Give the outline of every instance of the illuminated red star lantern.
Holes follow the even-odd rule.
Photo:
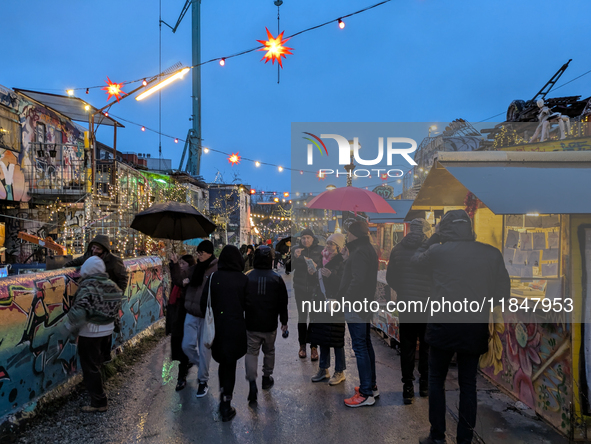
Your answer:
[[[237,164],[235,163],[240,163],[241,156],[238,155],[238,153],[239,152],[231,154],[228,158],[228,161],[233,165]]]
[[[123,83],[116,83],[112,82],[107,76],[107,86],[106,86],[100,89],[105,90],[108,95],[107,101],[109,101],[112,96],[115,96],[118,102],[120,98],[124,96],[126,94],[123,90],[122,92]]]
[[[259,51],[267,51],[261,60],[265,59],[266,64],[270,59],[274,65],[275,59],[283,69],[281,57],[286,58],[286,54],[293,54],[289,51],[293,49],[285,46],[283,46],[290,38],[283,39],[284,32],[281,32],[275,39],[273,36],[267,28],[266,28],[268,38],[269,39],[265,41],[261,40],[256,40],[260,43],[264,45],[264,47],[259,49]]]
[[[317,175],[318,179],[321,180],[325,180],[326,178],[326,174],[320,171],[319,171]]]

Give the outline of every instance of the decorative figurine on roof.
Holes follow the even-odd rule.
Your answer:
[[[560,113],[551,111],[549,107],[545,106],[545,103],[543,99],[539,99],[536,103],[540,110],[538,116],[539,124],[535,132],[529,141],[531,143],[539,137],[539,141],[542,142],[549,138],[550,125],[553,123],[558,123],[560,134],[560,139],[562,140],[566,138],[566,134],[570,132],[570,121],[568,116],[564,116]],[[565,130],[565,125],[566,127],[566,133]]]

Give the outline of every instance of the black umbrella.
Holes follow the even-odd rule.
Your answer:
[[[168,202],[155,204],[146,210],[136,215],[130,226],[130,227],[139,231],[151,237],[174,240],[183,240],[206,237],[216,229],[216,225],[200,213],[199,211],[189,204],[176,202]]]
[[[281,249],[285,244],[286,242],[291,241],[291,236],[289,236],[285,238],[280,240],[276,245],[275,248],[276,251],[281,251]]]

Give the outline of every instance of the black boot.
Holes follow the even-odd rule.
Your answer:
[[[428,397],[429,393],[428,392],[428,387],[429,387],[427,379],[421,379],[419,382],[419,393],[421,397]]]
[[[187,363],[185,364],[180,364],[178,370],[178,379],[177,384],[175,390],[179,391],[185,388],[186,384],[186,380],[191,364]]]
[[[258,390],[257,386],[256,381],[252,380],[254,381],[250,381],[249,386],[250,384],[250,390],[247,398],[249,402],[257,402],[257,396]]]
[[[274,386],[274,380],[272,376],[263,376],[262,379],[262,388],[265,390],[267,390]]]
[[[405,383],[403,387],[403,401],[405,405],[408,405],[413,403],[414,399],[414,385],[411,381],[411,383]]]
[[[236,415],[236,410],[231,405],[231,397],[223,397],[219,407],[219,411],[223,422],[227,422],[232,420]]]

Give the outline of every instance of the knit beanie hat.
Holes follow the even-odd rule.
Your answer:
[[[212,242],[208,240],[202,240],[197,247],[197,252],[203,252],[211,254],[215,253],[214,252],[214,247]]]
[[[312,230],[308,228],[305,228],[301,233],[301,237],[306,236],[304,235],[308,235],[314,237],[316,237],[315,236]]]
[[[353,223],[349,227],[348,231],[352,234],[358,238],[369,235],[369,228],[367,222],[363,221],[357,221]]]
[[[431,226],[425,219],[421,218],[414,218],[410,223],[410,231],[413,232],[419,232],[424,234],[429,237],[431,233]]]
[[[345,244],[345,237],[343,234],[339,233],[335,233],[328,237],[327,242],[332,242],[336,244],[340,252],[342,250]]]
[[[105,262],[98,256],[91,256],[84,262],[80,270],[81,277],[86,277],[104,273],[106,272]]]

